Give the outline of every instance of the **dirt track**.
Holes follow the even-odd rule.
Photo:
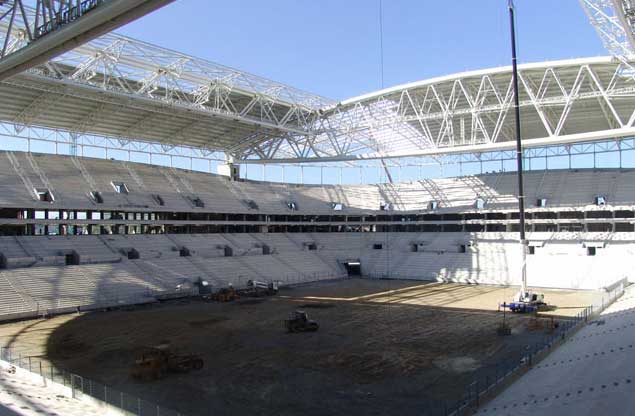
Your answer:
[[[282,291],[279,297],[264,299],[249,299],[233,303],[173,302],[130,310],[63,316],[44,321],[32,321],[3,325],[0,329],[1,344],[19,346],[26,355],[46,355],[55,365],[191,415],[252,415],[397,414],[402,415],[427,414],[437,400],[457,398],[476,373],[502,360],[520,358],[527,344],[538,341],[545,333],[526,329],[527,317],[506,315],[514,329],[513,337],[499,338],[494,332],[502,317],[496,310],[498,302],[510,299],[513,289],[400,281],[354,280],[324,282]],[[173,375],[155,382],[137,382],[129,377],[129,370],[139,348],[167,342],[177,351],[201,354],[205,360],[205,368],[199,372]],[[562,306],[561,312],[570,314],[598,299],[597,292],[547,292],[548,300]],[[322,326],[317,333],[287,334],[282,321],[295,308],[305,309]]]

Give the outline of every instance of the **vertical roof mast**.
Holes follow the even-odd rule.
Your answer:
[[[520,240],[521,250],[521,284],[520,291],[521,295],[525,293],[527,288],[526,263],[526,248],[527,244],[525,232],[525,199],[523,181],[523,153],[521,139],[520,110],[519,105],[519,97],[517,59],[516,49],[514,9],[513,0],[508,0],[508,4],[510,20],[511,43],[512,53],[512,78],[514,93],[515,127],[516,131],[516,149],[517,167],[518,189],[519,221]]]

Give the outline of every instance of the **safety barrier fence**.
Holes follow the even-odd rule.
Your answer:
[[[545,357],[551,351],[580,329],[589,320],[596,316],[623,294],[627,284],[626,280],[615,283],[612,287],[607,289],[601,305],[585,307],[573,317],[559,320],[559,327],[551,334],[546,334],[542,340],[533,344],[527,345],[527,353],[520,358],[497,363],[496,365],[484,368],[476,373],[472,381],[457,400],[441,401],[430,402],[423,414],[431,416],[458,416],[470,414],[476,410],[481,404],[492,398],[504,388]]]
[[[10,348],[0,347],[0,360],[29,372],[46,380],[61,385],[70,389],[72,397],[78,400],[90,398],[123,414],[146,416],[183,416],[183,414],[162,406],[152,403],[137,396],[132,395],[79,375],[55,367],[38,357],[24,356]]]
[[[617,298],[623,294],[628,283],[627,279],[622,279],[605,288],[605,292],[598,303],[584,308],[573,317],[560,319],[557,331],[545,336],[541,341],[527,346],[527,353],[519,358],[499,362],[495,365],[484,368],[475,373],[473,380],[456,400],[428,400],[424,406],[423,416],[457,416],[468,414],[478,408],[483,400],[491,398],[505,386],[541,359],[554,348],[576,331],[590,319],[600,313],[614,302]],[[400,278],[406,277],[397,274],[375,273],[370,273],[364,276],[371,279]]]

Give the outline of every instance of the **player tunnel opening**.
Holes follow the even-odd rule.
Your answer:
[[[361,275],[361,263],[358,259],[354,261],[347,261],[343,263],[347,271],[348,276],[351,277],[360,277]]]

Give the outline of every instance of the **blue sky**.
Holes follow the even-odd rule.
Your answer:
[[[338,100],[380,89],[379,26],[379,0],[178,0],[170,5],[119,30],[123,34],[243,70]],[[427,0],[383,0],[384,52],[384,85],[389,86],[469,70],[505,65],[510,63],[507,0],[457,0],[452,2]],[[605,50],[577,0],[516,0],[519,54],[520,63],[606,54]]]

